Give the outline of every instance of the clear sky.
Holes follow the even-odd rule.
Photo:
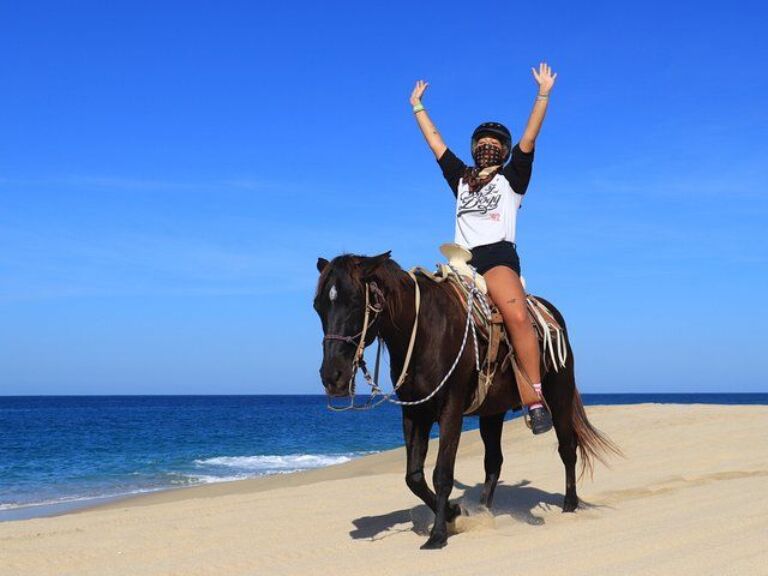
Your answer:
[[[448,144],[467,161],[470,131],[482,120],[504,121],[519,137],[537,90],[529,68],[546,59],[559,74],[537,150],[533,176],[518,222],[518,246],[530,289],[556,302],[570,323],[580,388],[587,392],[766,391],[768,259],[768,44],[765,39],[766,9],[762,3],[574,2],[436,2],[195,2],[2,2],[0,12],[0,394],[221,393],[320,393],[321,328],[311,306],[318,258],[349,252],[372,254],[390,249],[403,267],[438,263],[438,244],[452,240],[454,200],[413,120],[407,99],[416,78],[431,82],[424,102]]]

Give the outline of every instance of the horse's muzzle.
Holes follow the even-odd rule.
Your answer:
[[[330,391],[326,388],[326,395],[330,398],[346,398],[350,396],[349,390],[346,386],[344,390]]]
[[[345,370],[336,368],[326,369],[324,367],[320,370],[321,380],[327,396],[332,397],[348,397],[350,394],[350,378],[349,369]]]

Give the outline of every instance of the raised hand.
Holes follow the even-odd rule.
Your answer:
[[[545,62],[540,62],[538,73],[535,68],[531,69],[534,77],[539,86],[539,94],[544,96],[548,95],[552,88],[558,73],[553,73],[551,67]]]
[[[418,80],[411,94],[410,101],[411,105],[415,106],[421,102],[421,99],[429,84],[422,80]]]

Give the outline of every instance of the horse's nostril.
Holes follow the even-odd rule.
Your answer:
[[[343,376],[343,371],[339,368],[332,368],[328,367],[324,370],[321,369],[321,379],[325,387],[328,388],[328,387],[335,388],[341,385],[341,381]]]

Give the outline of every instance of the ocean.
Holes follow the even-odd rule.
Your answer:
[[[261,395],[257,396],[58,396],[0,397],[0,522],[58,513],[129,495],[207,483],[228,481],[270,474],[283,474],[331,465],[403,445],[399,408],[387,403],[372,410],[335,413],[327,409],[324,395],[288,396]],[[768,404],[767,393],[749,394],[583,394],[586,405],[606,404],[663,403]],[[478,418],[465,418],[465,430],[478,427]]]

